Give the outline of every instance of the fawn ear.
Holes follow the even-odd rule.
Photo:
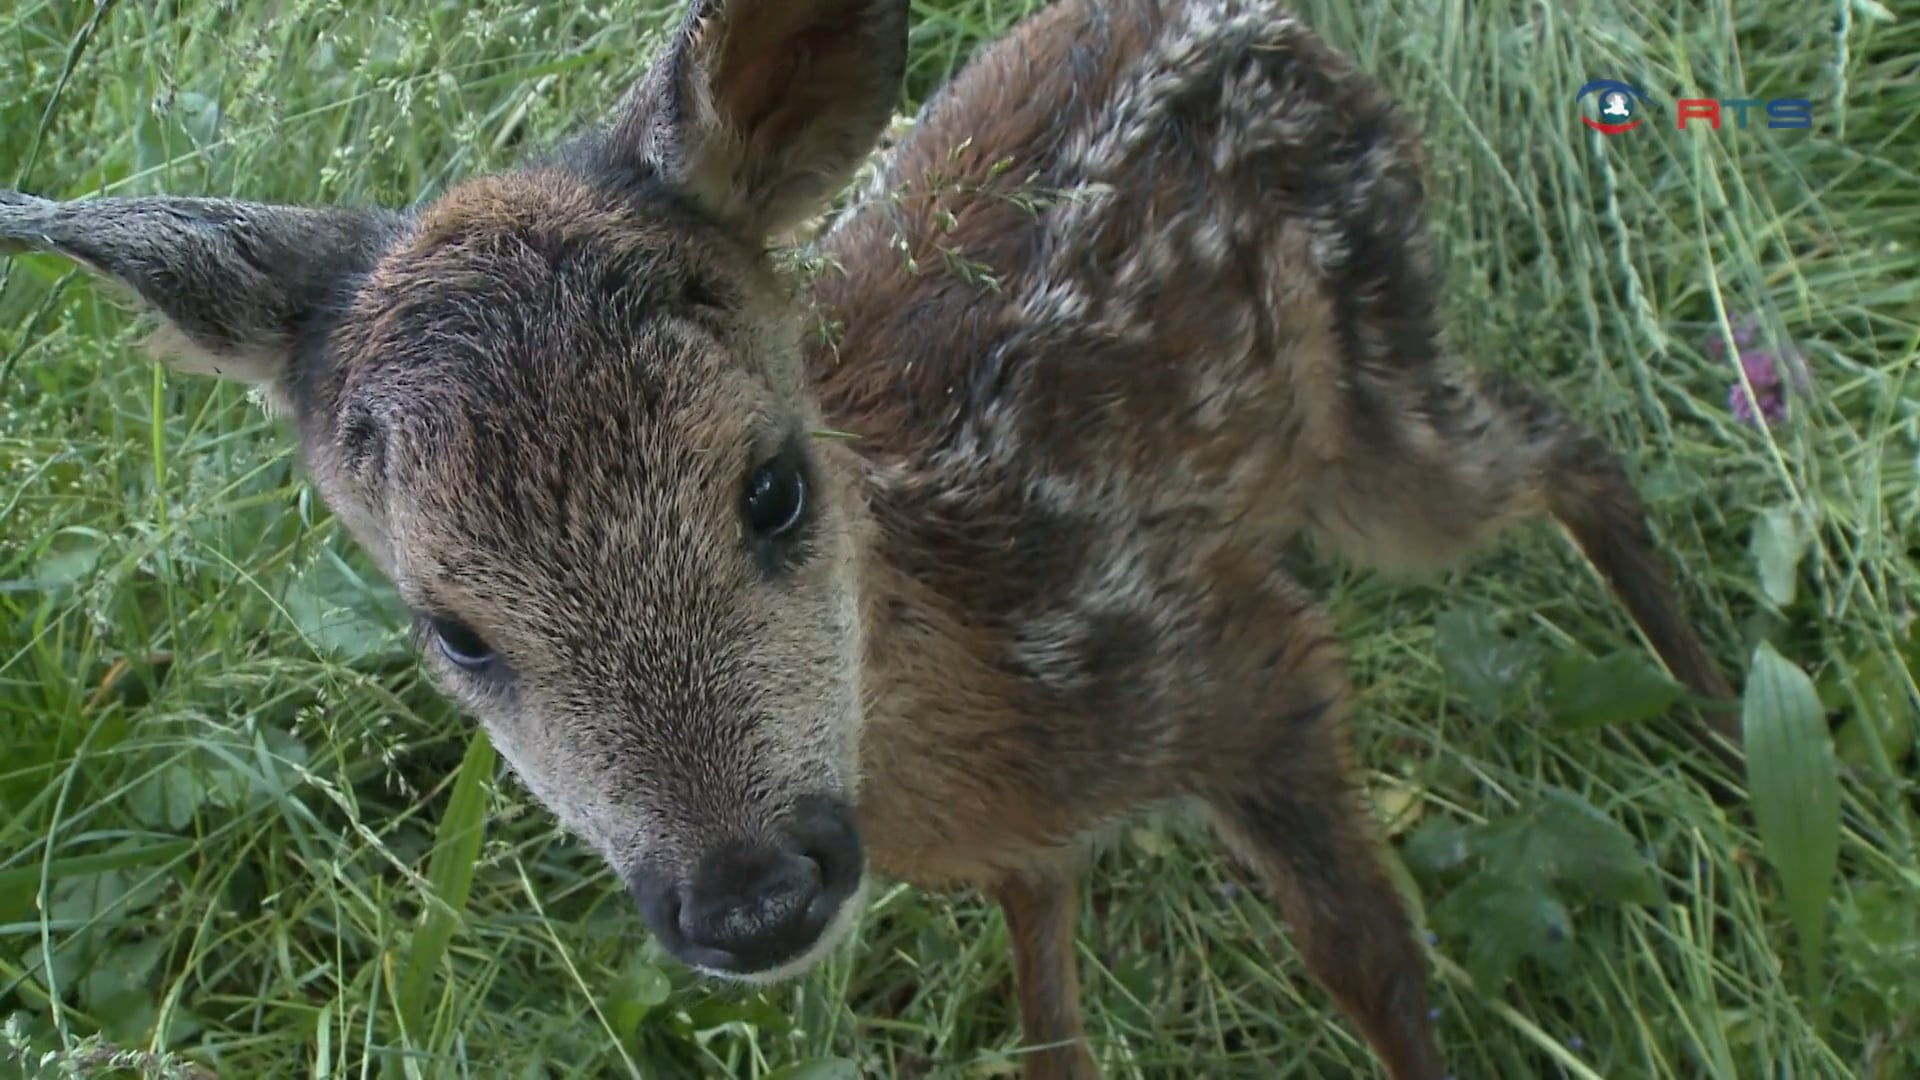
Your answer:
[[[37,251],[57,253],[126,288],[163,319],[163,329],[147,347],[177,370],[263,385],[278,398],[286,391],[294,360],[304,344],[318,339],[349,300],[352,290],[398,231],[399,216],[373,211],[317,209],[173,196],[106,198],[61,202],[0,190],[0,255]]]
[[[902,85],[907,57],[907,0],[695,0],[663,56],[633,90],[611,127],[606,148],[618,164],[657,175],[713,216],[759,239],[787,229],[829,199],[850,177],[889,123]]]

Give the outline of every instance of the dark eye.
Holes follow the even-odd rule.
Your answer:
[[[430,627],[439,650],[444,657],[456,666],[469,670],[477,670],[486,667],[494,658],[493,650],[471,629],[458,621],[445,618],[435,618],[430,621]]]
[[[744,499],[744,514],[749,527],[759,536],[771,538],[788,533],[800,522],[805,510],[806,493],[804,477],[798,463],[792,455],[784,453],[758,466],[748,477]]]

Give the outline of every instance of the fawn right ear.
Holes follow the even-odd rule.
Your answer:
[[[263,386],[284,402],[294,359],[303,344],[323,334],[349,301],[353,290],[400,230],[401,217],[386,212],[304,208],[214,199],[167,196],[106,198],[61,202],[0,190],[0,255],[29,251],[55,252],[134,292],[164,323],[163,332],[147,347],[177,370],[224,377]]]
[[[666,51],[623,103],[607,136],[606,148],[616,166],[658,177],[717,219],[757,239],[785,231],[830,198],[872,149],[891,118],[903,81],[907,61],[908,0],[694,0]]]

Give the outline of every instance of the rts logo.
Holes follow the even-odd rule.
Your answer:
[[[1652,102],[1637,88],[1616,80],[1598,79],[1585,84],[1576,95],[1576,103],[1591,96],[1598,96],[1600,120],[1596,120],[1583,112],[1580,118],[1587,126],[1605,135],[1616,135],[1632,130],[1644,122],[1645,117],[1640,115],[1642,109],[1653,111]]]
[[[1690,121],[1704,121],[1715,130],[1721,128],[1722,110],[1733,110],[1735,128],[1746,129],[1750,110],[1764,110],[1766,128],[1775,129],[1803,129],[1812,127],[1812,102],[1807,99],[1781,98],[1768,99],[1750,98],[1737,99],[1681,98],[1676,101],[1676,128],[1685,131]],[[1657,107],[1641,90],[1627,83],[1608,79],[1595,79],[1582,86],[1575,96],[1576,103],[1592,97],[1597,104],[1597,118],[1583,108],[1580,118],[1583,123],[1604,135],[1616,135],[1638,128]]]

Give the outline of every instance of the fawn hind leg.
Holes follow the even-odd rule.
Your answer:
[[[1513,379],[1429,367],[1395,373],[1393,380],[1360,381],[1350,397],[1355,415],[1383,418],[1355,428],[1363,433],[1344,449],[1317,500],[1315,531],[1338,551],[1365,564],[1386,567],[1430,567],[1452,564],[1521,521],[1550,515],[1589,559],[1678,680],[1699,697],[1733,704],[1736,696],[1682,609],[1650,530],[1644,505],[1616,454],[1545,395]],[[1741,737],[1738,710],[1722,707],[1708,715],[1715,731],[1737,746]]]

